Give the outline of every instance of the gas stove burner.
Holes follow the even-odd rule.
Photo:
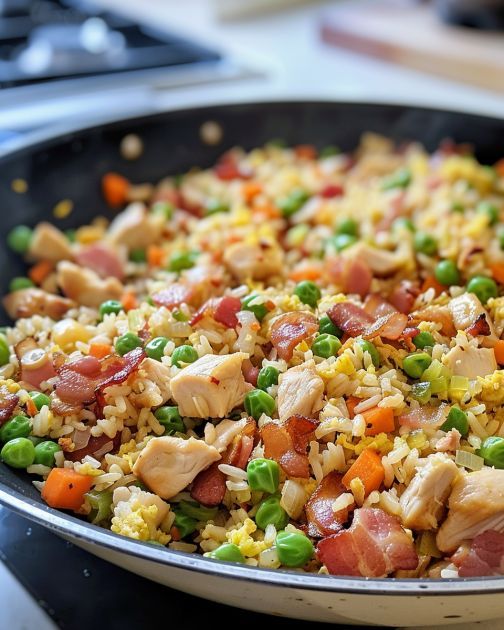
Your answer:
[[[5,88],[71,78],[121,73],[136,70],[179,66],[204,62],[218,62],[221,58],[218,53],[176,36],[135,24],[112,13],[99,10],[86,2],[58,0],[0,0],[0,87]]]

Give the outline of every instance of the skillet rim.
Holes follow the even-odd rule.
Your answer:
[[[70,536],[84,543],[94,545],[143,560],[205,575],[214,575],[224,578],[266,584],[270,586],[326,592],[337,592],[357,595],[365,593],[386,596],[420,596],[424,597],[441,596],[486,595],[504,592],[504,577],[492,578],[483,577],[473,578],[425,579],[397,578],[366,578],[322,575],[275,570],[227,563],[201,556],[168,549],[160,549],[150,544],[129,539],[23,496],[20,492],[6,486],[0,479],[0,504],[59,535]],[[280,98],[218,102],[203,106],[180,106],[138,114],[138,112],[120,117],[107,116],[79,125],[68,121],[45,129],[28,133],[19,139],[7,142],[0,150],[0,165],[34,150],[40,150],[68,140],[77,135],[99,129],[105,131],[129,123],[137,125],[174,114],[212,114],[229,109],[275,106],[323,106],[331,104],[365,109],[376,108],[400,111],[416,110],[423,113],[455,115],[502,125],[503,118],[468,111],[413,105],[401,102],[342,101],[330,97],[311,100],[304,98]]]

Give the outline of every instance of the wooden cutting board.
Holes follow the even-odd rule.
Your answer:
[[[431,5],[406,3],[395,0],[356,0],[339,4],[324,14],[321,25],[321,37],[328,43],[423,71],[497,91],[504,92],[504,32],[483,32],[445,24],[441,22]]]

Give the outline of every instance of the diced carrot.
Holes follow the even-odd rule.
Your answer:
[[[290,279],[296,282],[299,282],[304,280],[308,280],[312,281],[317,280],[321,277],[323,270],[321,266],[317,265],[302,265],[304,266],[292,270],[289,275]]]
[[[496,163],[494,167],[497,173],[500,177],[504,177],[504,158],[502,159],[501,159]]]
[[[28,413],[31,417],[34,417],[38,412],[38,410],[32,398],[28,396],[28,398],[25,404],[26,404],[26,409]]]
[[[384,478],[384,468],[382,464],[380,455],[374,449],[366,448],[360,455],[343,477],[342,482],[347,489],[350,489],[350,484],[353,479],[358,478],[362,481],[365,491],[367,497],[371,492],[380,488]]]
[[[434,276],[428,276],[424,281],[421,288],[421,291],[424,292],[431,288],[435,289],[436,296],[440,295],[444,291],[446,290],[446,287],[439,283]]]
[[[164,261],[165,255],[164,249],[156,245],[150,245],[147,249],[147,262],[150,267],[161,267]]]
[[[490,266],[493,278],[500,284],[504,284],[504,263],[495,263],[491,265]]]
[[[88,475],[82,475],[71,469],[65,468],[53,468],[49,474],[42,490],[42,497],[50,507],[61,509],[68,509],[76,511],[80,509],[84,502],[84,494],[90,490],[92,485],[93,477]]]
[[[127,312],[137,307],[138,303],[136,296],[133,292],[129,291],[124,293],[121,299],[121,303],[125,311]]]
[[[256,196],[262,192],[262,187],[260,183],[252,181],[245,181],[242,186],[242,192],[245,200],[249,205],[253,201]]]
[[[53,269],[53,265],[50,261],[42,260],[34,265],[29,271],[28,274],[33,283],[40,286],[45,279]]]
[[[375,407],[361,413],[366,422],[365,436],[374,436],[380,433],[388,433],[395,430],[394,414],[392,408],[385,408]]]
[[[504,340],[498,340],[495,345],[494,348],[495,357],[498,364],[503,365],[504,363]]]
[[[306,145],[299,145],[294,148],[295,153],[297,157],[312,160],[316,159],[317,155],[317,151],[313,145],[304,144]]]
[[[349,396],[346,401],[346,405],[351,419],[352,418],[353,418],[355,414],[354,410],[357,405],[361,402],[362,402],[362,399],[354,396]]]
[[[254,206],[254,212],[263,216],[268,219],[275,219],[280,217],[280,211],[274,204],[266,203]]]
[[[181,535],[179,529],[174,525],[173,525],[170,530],[170,533],[172,540],[176,541],[180,541],[181,539]]]
[[[89,347],[89,354],[97,359],[101,359],[113,353],[113,349],[111,345],[104,343],[91,343]]]
[[[110,172],[104,175],[102,179],[102,191],[106,202],[110,207],[115,208],[123,206],[126,202],[128,193],[130,186],[130,182],[124,177],[116,173]]]

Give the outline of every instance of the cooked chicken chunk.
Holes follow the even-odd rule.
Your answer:
[[[154,527],[158,527],[167,515],[169,511],[169,505],[158,496],[149,492],[144,491],[134,486],[127,487],[123,486],[114,490],[113,495],[114,516],[118,517],[122,519],[128,516],[135,508],[139,504],[146,507],[154,505],[158,508],[152,523]]]
[[[148,212],[144,204],[136,202],[131,204],[113,220],[108,229],[108,239],[113,245],[120,246],[125,246],[129,249],[143,248],[159,240],[162,233],[164,221],[162,216]]]
[[[497,368],[494,350],[487,348],[477,348],[471,345],[465,349],[460,346],[454,346],[443,358],[443,362],[451,371],[453,375],[464,376],[470,379],[475,379],[479,376],[483,377],[494,372]]]
[[[223,418],[234,408],[242,403],[245,395],[253,387],[245,381],[241,369],[241,364],[248,355],[240,352],[228,355],[206,355],[181,370],[171,381],[172,396],[178,405],[181,415],[202,418],[215,417]]]
[[[248,420],[247,418],[242,418],[241,420],[237,421],[227,419],[223,420],[217,425],[215,427],[215,431],[216,435],[215,440],[210,444],[220,452],[223,452],[233,441],[236,436],[239,435],[245,426]]]
[[[436,529],[441,516],[452,485],[458,474],[458,469],[454,461],[443,454],[437,454],[427,457],[400,498],[400,503],[402,510],[402,519],[403,525],[409,528],[425,530],[430,529]]]
[[[282,251],[277,244],[270,241],[265,241],[257,244],[245,243],[236,243],[226,248],[224,255],[224,262],[230,271],[238,280],[243,281],[251,279],[256,280],[265,280],[272,276],[282,274],[283,266],[283,255]]]
[[[438,548],[444,552],[452,552],[465,540],[471,540],[477,535],[489,529],[504,532],[504,470],[489,468],[459,476],[454,485],[448,503],[449,509],[447,517],[441,526],[436,539]]]
[[[56,295],[51,294],[36,288],[28,288],[13,292],[4,297],[3,302],[5,309],[10,317],[14,320],[20,318],[30,317],[34,315],[38,315],[47,316],[53,319],[58,320],[71,308],[76,305],[72,300]]]
[[[187,440],[176,437],[165,436],[157,438],[152,438],[141,452],[133,467],[133,473],[152,491],[163,499],[169,499],[184,489],[193,481],[197,474],[221,458],[219,452],[212,446],[207,445],[204,441],[196,439],[192,437]]]
[[[110,300],[118,300],[121,296],[124,290],[122,283],[116,278],[111,277],[106,279],[102,279],[92,270],[83,268],[71,262],[63,261],[58,264],[57,271],[57,278],[58,284],[64,294],[81,305],[92,307],[98,307],[103,301]]]
[[[314,361],[312,360],[288,370],[281,376],[279,381],[277,402],[279,419],[282,423],[294,415],[301,415],[309,418],[313,418],[315,414],[322,406],[322,396],[324,389],[324,383],[320,376],[317,374]]]
[[[64,260],[73,260],[73,253],[68,239],[61,231],[54,226],[46,222],[41,222],[34,229],[28,252],[28,257],[33,260],[47,260],[55,263]]]
[[[139,371],[139,376],[146,380],[146,389],[135,396],[135,405],[142,407],[149,407],[162,405],[171,398],[170,378],[170,368],[159,361],[149,358],[142,360]],[[155,391],[151,391],[153,386]]]
[[[405,264],[405,259],[401,251],[391,252],[381,249],[376,248],[363,242],[360,242],[346,249],[344,253],[344,257],[351,258],[358,258],[366,262],[376,276],[388,276],[399,270]]]
[[[490,330],[490,335],[483,335],[479,336],[481,345],[488,347],[493,347],[497,338],[493,324],[490,317],[478,298],[473,293],[465,293],[460,296],[453,299],[447,304],[456,330],[465,330],[471,327],[478,319],[483,314]]]

